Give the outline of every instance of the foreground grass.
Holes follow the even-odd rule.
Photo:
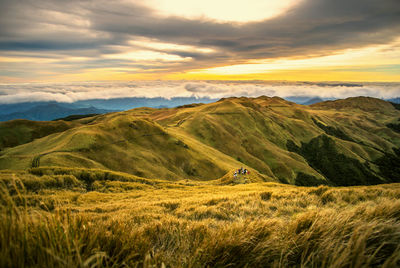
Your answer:
[[[90,180],[90,188],[85,180],[70,174],[42,175],[22,174],[1,174],[0,239],[0,267],[36,266],[41,267],[96,267],[103,266],[176,267],[269,266],[280,267],[295,266],[318,267],[351,267],[374,266],[391,267],[400,266],[400,184],[359,187],[332,188],[328,187],[309,188],[270,183],[256,183],[224,186],[189,181],[148,183],[131,178],[127,179],[109,175],[101,180]]]

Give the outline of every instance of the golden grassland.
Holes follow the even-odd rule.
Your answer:
[[[247,183],[223,180],[202,182],[189,180],[168,181],[160,180],[147,180],[127,174],[107,171],[76,169],[50,169],[40,168],[22,172],[1,171],[0,176],[1,181],[0,232],[0,267],[36,267],[117,267],[121,266],[144,267],[286,267],[290,266],[313,267],[356,267],[371,266],[394,267],[400,265],[400,184],[348,187],[300,187],[269,182]]]

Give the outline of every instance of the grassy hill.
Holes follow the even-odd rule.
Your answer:
[[[214,103],[193,105],[167,109],[139,108],[123,112],[102,115],[68,122],[59,121],[51,123],[68,125],[64,131],[39,131],[41,123],[35,122],[34,129],[44,134],[33,138],[27,138],[30,132],[20,127],[9,126],[9,130],[19,134],[14,147],[4,149],[0,156],[0,169],[27,169],[32,167],[53,166],[100,169],[125,172],[143,178],[177,180],[181,179],[212,180],[225,177],[228,182],[235,169],[242,167],[255,171],[261,180],[303,185],[363,185],[399,181],[398,165],[389,176],[385,171],[387,162],[394,163],[400,158],[397,150],[400,146],[400,134],[386,125],[398,122],[400,111],[395,109],[392,104],[378,99],[362,97],[323,102],[308,106],[298,105],[276,97],[271,98],[263,96],[258,98],[226,98]]]
[[[139,108],[124,112],[46,122],[19,120],[0,123],[0,263],[0,267],[263,267],[400,267],[400,184],[400,165],[400,134],[396,129],[400,113],[394,106],[380,100],[362,97],[303,106],[278,98],[260,97],[256,98],[227,98],[214,103],[190,105],[169,109]],[[232,175],[241,167],[246,168],[251,174]]]
[[[9,121],[4,122],[0,122],[0,150],[9,147],[14,147],[23,144],[28,143],[36,139],[47,136],[54,133],[62,132],[78,125],[75,123],[71,123],[63,121],[53,122],[44,122],[32,121],[21,119]]]
[[[300,187],[275,183],[257,182],[249,184],[220,185],[218,181],[201,182],[190,180],[169,181],[144,179],[128,174],[104,170],[92,170],[72,168],[36,168],[23,172],[0,172],[0,267],[147,267],[370,267],[398,267],[400,263],[400,184],[348,187]]]

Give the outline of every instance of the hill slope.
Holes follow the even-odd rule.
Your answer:
[[[39,138],[49,135],[53,133],[62,132],[73,127],[77,126],[77,123],[73,122],[57,121],[59,122],[42,122],[19,119],[20,120],[15,120],[3,122],[0,122],[0,150],[9,147],[14,147],[18,145],[27,143]]]
[[[36,168],[29,172],[0,172],[0,244],[5,245],[0,252],[0,267],[81,267],[88,263],[93,267],[264,267],[337,267],[360,267],[400,267],[400,240],[400,184],[384,184],[376,186],[336,187],[321,186],[308,188],[265,182],[236,185],[217,185],[213,182],[149,180],[118,172],[67,168]]]
[[[39,166],[54,166],[96,168],[126,172],[137,176],[149,178],[210,180],[233,175],[233,171],[242,166],[258,175],[254,180],[278,181],[300,185],[315,185],[320,184],[343,185],[375,184],[385,182],[399,181],[400,177],[399,165],[400,161],[400,134],[386,125],[397,122],[400,112],[389,103],[378,99],[361,97],[320,103],[309,106],[298,105],[276,97],[272,98],[262,96],[258,98],[227,98],[214,103],[199,105],[191,105],[170,109],[139,108],[124,112],[96,116],[90,119],[77,120],[74,126],[62,132],[50,134],[39,139],[4,150],[0,157],[0,169],[23,169]],[[395,163],[388,173],[387,163]]]

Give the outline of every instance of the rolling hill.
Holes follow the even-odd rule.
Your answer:
[[[18,121],[7,122],[6,130],[16,137],[16,141],[7,144],[0,155],[0,169],[28,169],[34,167],[54,166],[84,168],[118,171],[150,179],[163,179],[176,180],[183,179],[210,180],[219,179],[228,183],[234,170],[242,166],[248,168],[252,175],[250,181],[273,181],[299,185],[364,185],[400,181],[400,134],[387,125],[398,123],[400,111],[388,102],[373,98],[361,97],[322,102],[308,106],[299,105],[280,98],[263,96],[256,98],[226,98],[213,103],[188,105],[167,109],[141,108],[75,120],[71,122],[55,121],[53,128],[43,127],[50,122],[32,122],[28,130],[24,125],[28,122]],[[5,140],[5,135],[2,130],[0,140]]]
[[[54,122],[49,121],[49,122],[30,121],[28,120],[20,119],[18,120],[13,120],[4,122],[0,122],[0,150],[9,147],[14,147],[18,145],[27,143],[39,138],[49,135],[53,133],[62,132],[73,127],[77,126],[77,124],[73,122],[60,121]]]

